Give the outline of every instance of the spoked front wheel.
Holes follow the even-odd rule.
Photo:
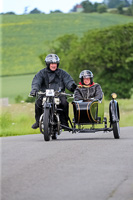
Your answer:
[[[119,122],[115,122],[111,125],[113,126],[113,131],[114,137],[115,139],[119,139],[120,137],[120,131]]]

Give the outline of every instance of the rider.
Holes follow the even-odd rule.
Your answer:
[[[74,100],[77,101],[81,100],[86,101],[90,99],[88,98],[93,98],[95,99],[102,100],[103,94],[101,87],[98,83],[94,83],[93,80],[93,73],[89,70],[84,70],[80,73],[79,77],[81,81],[76,89],[74,93]]]
[[[46,56],[45,61],[47,67],[39,71],[34,77],[32,83],[32,89],[30,93],[31,96],[36,96],[36,95],[38,91],[42,91],[45,92],[47,88],[48,89],[54,89],[55,91],[59,91],[63,92],[65,91],[65,87],[66,88],[73,93],[77,86],[71,76],[65,71],[59,68],[60,59],[59,58],[56,54],[50,54]],[[61,111],[60,115],[61,123],[64,125],[68,126],[68,104],[67,100],[65,96],[61,96],[60,99],[61,103],[60,103],[59,107],[62,108],[66,115],[66,118],[65,116]],[[32,128],[35,129],[39,127],[39,120],[42,113],[42,99],[41,97],[36,101],[35,106],[35,118],[36,122],[32,125]]]

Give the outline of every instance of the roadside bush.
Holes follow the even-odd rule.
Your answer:
[[[133,16],[133,5],[129,7],[125,12],[125,14],[129,16]]]
[[[19,102],[23,101],[23,97],[20,95],[19,95],[15,97],[15,102],[17,103],[21,103]]]
[[[117,8],[119,14],[124,14],[123,7],[123,5],[121,3]]]
[[[102,13],[107,12],[107,6],[103,4],[102,5],[98,5],[97,10],[98,13]]]
[[[35,97],[28,97],[24,100],[26,101],[24,102],[31,103],[35,102]]]

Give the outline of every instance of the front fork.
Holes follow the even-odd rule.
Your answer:
[[[55,134],[54,133],[54,124],[55,126],[54,119],[54,115],[55,109],[53,99],[49,99],[51,98],[47,99],[46,103],[44,105],[44,111],[45,113],[45,108],[49,109],[50,110],[49,114],[50,112],[50,118],[49,123],[51,135]]]

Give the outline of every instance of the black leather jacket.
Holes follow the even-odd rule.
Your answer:
[[[32,83],[32,89],[33,91],[37,91],[41,90],[41,91],[45,92],[46,89],[55,89],[53,90],[58,91],[59,89],[64,92],[66,87],[68,90],[73,92],[75,88],[73,90],[73,85],[76,85],[74,81],[70,75],[68,73],[61,69],[57,68],[57,70],[56,71],[52,71],[47,68],[45,68],[41,70],[34,76]]]
[[[102,100],[103,94],[101,87],[98,83],[93,83],[91,86],[79,85],[76,89],[74,93],[74,100],[76,101],[81,100],[85,101],[89,99],[90,98],[99,99],[97,100]]]

